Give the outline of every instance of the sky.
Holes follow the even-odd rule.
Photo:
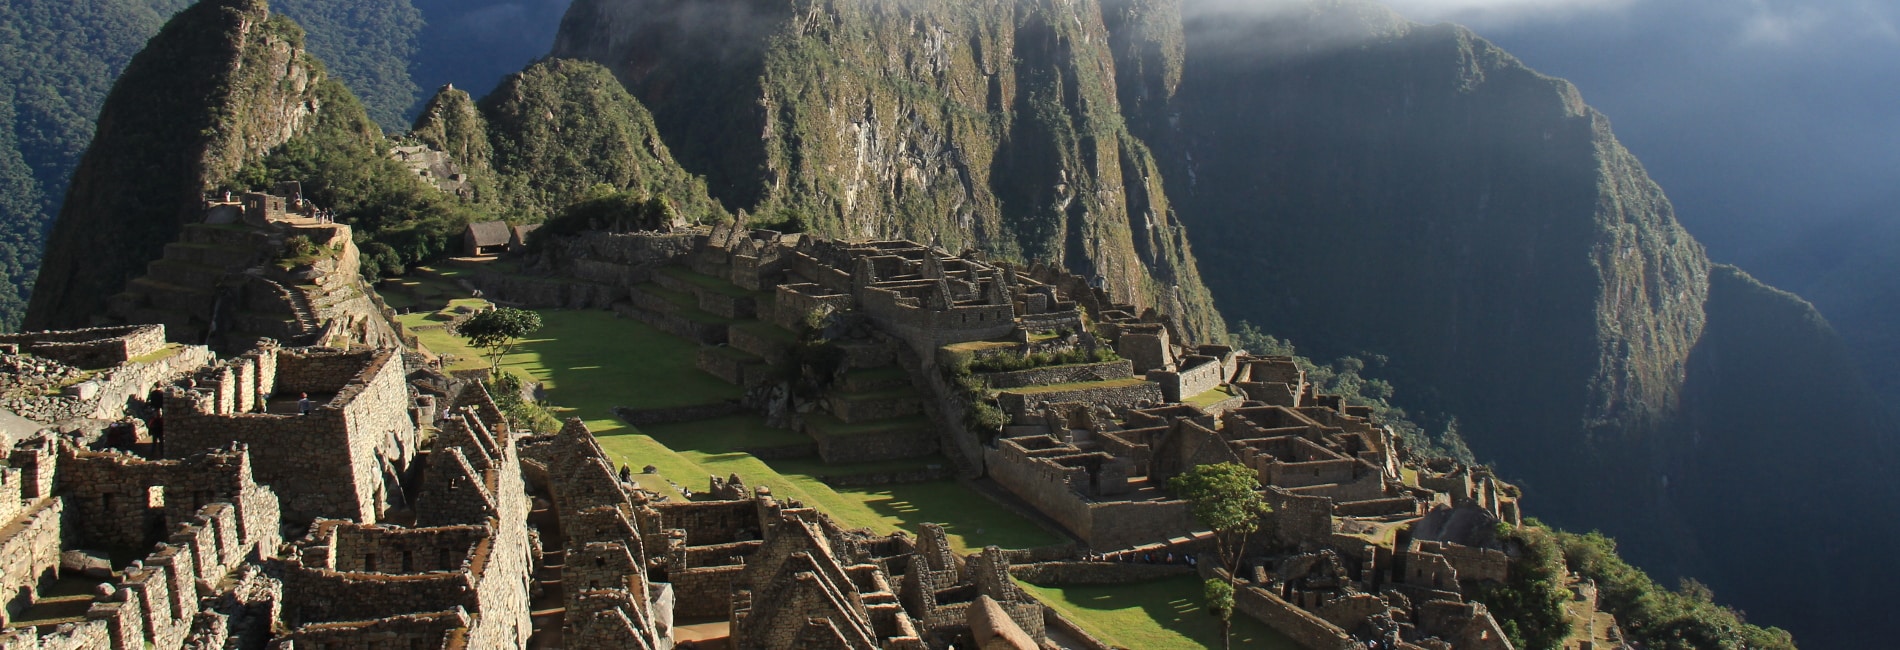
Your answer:
[[[1678,215],[1717,261],[1737,263],[1769,279],[1799,286],[1806,268],[1788,263],[1790,245],[1819,238],[1841,247],[1877,245],[1850,235],[1870,227],[1889,232],[1900,229],[1900,1],[1877,0],[1390,0],[1389,6],[1418,22],[1451,21],[1466,25],[1540,71],[1573,81],[1589,103],[1608,116],[1619,139],[1638,156],[1675,203]]]

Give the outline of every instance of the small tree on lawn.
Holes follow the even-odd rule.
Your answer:
[[[464,321],[456,327],[455,333],[467,340],[472,347],[487,351],[492,371],[498,369],[500,359],[507,354],[520,339],[528,336],[541,328],[542,323],[539,315],[535,312],[521,309],[503,307],[481,312]]]
[[[1219,560],[1228,572],[1227,588],[1218,595],[1210,585],[1206,594],[1209,598],[1209,608],[1221,617],[1224,645],[1230,645],[1231,615],[1234,586],[1238,578],[1238,566],[1247,546],[1249,537],[1259,530],[1262,515],[1271,510],[1259,493],[1261,487],[1255,470],[1236,463],[1228,462],[1199,466],[1170,480],[1169,486],[1175,497],[1189,500],[1193,517],[1214,531]],[[1223,594],[1225,603],[1219,602],[1213,597]],[[1227,615],[1218,614],[1225,609]]]
[[[1230,645],[1229,634],[1231,627],[1231,620],[1235,603],[1235,589],[1231,581],[1224,581],[1217,579],[1207,579],[1204,584],[1204,596],[1210,614],[1218,618],[1222,626],[1224,643]]]

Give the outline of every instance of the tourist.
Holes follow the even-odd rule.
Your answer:
[[[308,393],[301,393],[298,404],[299,408],[299,414],[306,416],[311,412],[313,403],[309,398]]]

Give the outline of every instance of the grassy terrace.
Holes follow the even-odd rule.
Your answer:
[[[1117,647],[1147,649],[1221,648],[1218,620],[1206,613],[1203,606],[1201,579],[1191,575],[1134,585],[1045,588],[1023,583],[1025,589],[1102,641]],[[1233,619],[1232,641],[1235,648],[1274,650],[1299,648],[1291,640],[1245,615],[1236,615]]]
[[[954,547],[965,552],[993,544],[1015,549],[1059,543],[1061,539],[953,481],[834,490],[817,477],[919,469],[933,460],[830,466],[807,459],[763,461],[741,450],[808,444],[809,439],[795,432],[766,428],[758,417],[744,416],[635,429],[612,415],[615,406],[639,409],[691,406],[740,398],[740,390],[696,369],[697,346],[636,321],[621,319],[607,312],[542,310],[544,328],[503,360],[504,369],[543,383],[560,416],[582,418],[617,462],[639,469],[653,464],[658,474],[636,476],[645,488],[663,494],[678,495],[676,485],[703,490],[708,476],[738,474],[752,486],[767,485],[780,497],[795,499],[824,510],[846,525],[883,531],[916,530],[922,522],[942,523]],[[481,367],[480,355],[444,330],[417,332],[432,350],[473,360],[473,367]],[[404,315],[422,324],[442,324],[425,314]]]
[[[1085,390],[1122,388],[1142,384],[1145,380],[1137,378],[1117,380],[1046,385],[1021,388],[1013,388],[1002,391],[1028,395]]]
[[[1224,385],[1187,399],[1186,403],[1199,407],[1206,407],[1239,396]]]

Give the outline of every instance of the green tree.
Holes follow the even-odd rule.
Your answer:
[[[1210,614],[1218,618],[1221,623],[1224,643],[1230,644],[1229,638],[1230,634],[1232,614],[1235,607],[1235,589],[1230,577],[1230,581],[1224,581],[1217,579],[1207,579],[1204,584],[1204,597]]]
[[[521,309],[502,307],[479,313],[457,325],[454,333],[468,340],[471,346],[488,351],[491,369],[498,369],[500,359],[508,353],[517,342],[541,328],[542,322],[538,313]]]
[[[1169,486],[1175,497],[1188,500],[1194,518],[1214,531],[1219,558],[1228,573],[1226,596],[1231,600],[1234,584],[1238,578],[1238,567],[1251,535],[1260,529],[1262,515],[1272,511],[1260,494],[1261,487],[1256,471],[1237,463],[1229,462],[1199,466],[1170,480]],[[1230,617],[1222,616],[1223,643],[1230,646]],[[1210,598],[1210,611],[1218,604]]]

